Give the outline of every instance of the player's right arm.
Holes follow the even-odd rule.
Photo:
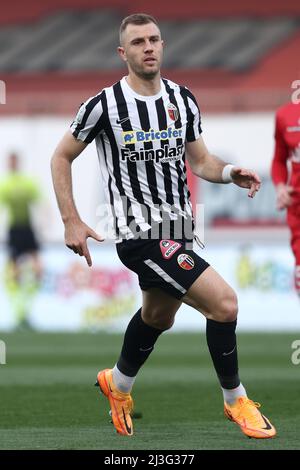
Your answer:
[[[282,125],[279,114],[277,112],[276,116],[275,131],[275,148],[274,155],[272,163],[271,172],[272,179],[276,189],[277,207],[280,210],[287,208],[292,203],[292,199],[291,195],[293,191],[293,188],[287,184],[288,176],[287,162],[289,154],[287,146],[284,139]]]
[[[51,159],[51,167],[53,183],[58,205],[65,228],[65,243],[68,248],[72,249],[75,253],[85,257],[89,266],[92,265],[91,257],[87,245],[87,238],[91,237],[98,241],[103,241],[103,238],[98,235],[81,220],[75,205],[72,188],[72,176],[71,169],[72,163],[75,159],[86,147],[87,143],[77,139],[73,135],[70,130],[67,132],[59,143]]]

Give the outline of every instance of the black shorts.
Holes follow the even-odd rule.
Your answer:
[[[11,259],[15,260],[22,255],[33,252],[37,251],[39,249],[39,245],[32,229],[30,226],[16,226],[11,228],[9,232],[8,243],[9,255]]]
[[[196,254],[191,248],[191,242],[186,240],[137,239],[125,240],[116,245],[118,255],[123,264],[138,275],[139,280],[139,284],[142,290],[147,290],[154,287],[160,288],[168,293],[175,298],[180,299],[184,296],[190,287],[199,276],[209,265],[206,261]]]

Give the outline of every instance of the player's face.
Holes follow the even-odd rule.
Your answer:
[[[162,60],[163,50],[163,42],[158,28],[153,22],[145,25],[137,25],[129,24],[123,33],[122,40],[122,46],[117,49],[121,57],[128,65],[128,70],[140,77],[146,79],[153,79],[159,72]]]

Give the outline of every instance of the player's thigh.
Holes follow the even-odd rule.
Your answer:
[[[210,266],[195,280],[182,299],[182,301],[196,309],[203,314],[206,318],[213,319],[217,321],[231,321],[235,320],[237,313],[237,298],[235,293],[226,281]]]
[[[150,289],[142,291],[143,295],[142,316],[143,320],[148,324],[154,327],[161,329],[168,329],[173,325],[175,316],[182,303],[182,301],[175,298],[166,292],[161,289],[157,288],[150,288]]]

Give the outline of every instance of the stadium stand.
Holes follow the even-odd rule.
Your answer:
[[[121,63],[115,52],[117,41],[117,33],[121,16],[112,11],[103,11],[96,16],[91,10],[86,12],[69,12],[55,13],[36,22],[18,26],[2,28],[0,39],[2,38],[2,50],[0,56],[0,67],[3,72],[50,71],[74,71],[121,69]],[[221,68],[236,71],[247,70],[279,43],[293,35],[300,25],[300,21],[288,18],[284,19],[197,20],[189,21],[161,21],[161,28],[167,45],[165,56],[165,68],[206,68]]]
[[[96,9],[113,8],[120,11],[125,14],[141,11],[149,12],[160,19],[182,19],[218,17],[225,18],[234,18],[243,16],[268,17],[277,17],[299,15],[300,6],[298,0],[272,0],[272,2],[257,0],[245,0],[241,2],[238,0],[216,1],[206,0],[189,0],[183,4],[183,2],[178,0],[166,0],[163,2],[156,0],[152,0],[151,5],[148,0],[132,0],[124,5],[124,0],[56,0],[40,2],[36,0],[26,0],[26,2],[21,2],[18,0],[10,0],[1,6],[0,24],[8,24],[25,23],[56,12],[68,9],[74,11],[78,10],[82,11]]]
[[[117,32],[121,18],[131,12],[144,10],[158,17],[166,44],[164,67],[165,75],[190,86],[200,100],[205,111],[262,110],[273,110],[288,98],[292,81],[298,78],[299,72],[296,58],[300,47],[300,3],[292,0],[283,1],[273,0],[271,9],[268,2],[246,1],[241,4],[234,0],[219,4],[218,10],[213,2],[189,0],[189,8],[182,9],[182,2],[157,2],[133,1],[124,8],[124,2],[117,0],[59,0],[40,2],[29,0],[15,8],[17,0],[13,0],[3,6],[0,21],[0,61],[1,79],[7,83],[8,102],[1,112],[6,114],[43,112],[68,113],[73,111],[75,104],[118,78],[125,71],[115,51],[118,44]]]

